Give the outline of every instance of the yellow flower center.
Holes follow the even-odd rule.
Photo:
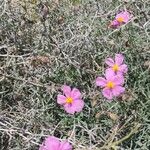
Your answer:
[[[115,84],[111,81],[109,81],[106,86],[106,87],[111,89],[114,88]]]
[[[69,97],[67,98],[66,99],[66,103],[71,104],[73,101],[74,100],[70,97]]]
[[[119,70],[119,66],[117,64],[113,64],[115,65],[111,68],[115,71],[118,71]]]
[[[119,17],[116,19],[119,23],[123,23],[124,22],[124,18],[123,17]]]

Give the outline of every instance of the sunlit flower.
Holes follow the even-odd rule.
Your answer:
[[[105,77],[106,78],[101,77],[97,77],[96,81],[96,85],[101,87],[103,88],[102,92],[103,96],[110,100],[115,96],[115,97],[120,95],[121,94],[125,91],[125,88],[123,87],[122,86],[124,82],[124,80],[123,76],[113,74],[115,73],[109,70],[106,70]]]
[[[65,141],[62,141],[62,142],[57,138],[53,136],[48,136],[42,144],[39,149],[40,150],[72,150],[72,146],[69,142]]]
[[[107,70],[111,71],[118,75],[124,75],[122,74],[127,73],[128,68],[126,64],[123,63],[124,59],[123,55],[121,54],[116,54],[115,56],[115,60],[114,60],[111,58],[107,58],[105,62],[109,67]]]
[[[64,85],[62,88],[62,90],[64,94],[65,95],[58,95],[57,98],[57,103],[64,106],[64,108],[67,113],[74,114],[75,112],[79,112],[82,111],[82,110],[84,106],[84,101],[82,100],[80,91],[76,88],[74,88],[71,90],[72,89],[68,86]]]
[[[120,12],[120,13],[116,15],[115,19],[111,22],[110,27],[114,28],[118,28],[120,26],[129,22],[131,18],[131,14],[127,11],[124,11]]]

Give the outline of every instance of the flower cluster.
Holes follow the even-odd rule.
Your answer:
[[[125,90],[124,86],[123,88],[124,80],[124,75],[127,71],[128,69],[126,64],[123,64],[124,58],[122,54],[116,54],[115,56],[115,60],[114,60],[111,58],[107,58],[105,62],[108,66],[108,67],[105,72],[105,78],[101,77],[97,77],[96,81],[96,85],[101,87],[102,89],[103,87],[102,93],[104,96],[105,97],[110,100],[114,97],[118,96],[124,92]]]
[[[101,87],[102,88],[103,88],[102,92],[103,96],[110,100],[114,97],[116,97],[123,93],[126,90],[123,86],[124,82],[124,74],[127,73],[128,68],[126,64],[124,64],[124,58],[122,54],[115,54],[115,59],[109,58],[107,58],[105,62],[107,66],[104,77],[97,77],[96,81],[96,85]],[[71,89],[71,87],[66,85],[65,85],[61,87],[62,93],[63,94],[58,94],[57,99],[57,103],[63,106],[65,111],[70,114],[72,115],[76,113],[77,112],[81,112],[84,106],[84,102],[81,95],[81,92],[76,88]],[[69,142],[65,141],[61,141],[61,140],[53,136],[48,136],[42,144],[39,149],[40,150],[73,150],[72,146]],[[112,22],[111,21],[110,27],[115,28],[117,28],[122,25],[128,23],[131,18],[130,12],[124,11],[120,13],[119,13]]]

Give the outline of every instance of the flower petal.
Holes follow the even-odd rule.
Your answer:
[[[115,62],[117,65],[121,65],[123,63],[124,59],[123,55],[121,54],[116,54],[115,57]]]
[[[96,85],[101,87],[105,87],[105,86],[107,83],[106,79],[101,77],[97,77],[96,80]]]
[[[65,111],[70,114],[74,114],[75,112],[75,110],[73,106],[72,108],[72,104],[70,104],[66,103],[64,106]]]
[[[69,142],[65,141],[62,141],[61,144],[60,148],[58,149],[63,150],[72,150],[72,146]]]
[[[84,101],[80,99],[78,99],[74,100],[74,102],[72,103],[72,107],[74,107],[74,110],[77,112],[81,112],[84,106]]]
[[[123,75],[119,74],[121,75],[118,75],[114,76],[112,80],[115,84],[116,85],[123,85],[124,83],[124,79]]]
[[[124,64],[119,67],[119,71],[121,71],[123,73],[127,73],[128,69],[128,68],[126,64]]]
[[[114,29],[119,27],[120,26],[120,22],[119,24],[118,21],[116,19],[114,20],[110,23],[109,27],[114,28]]]
[[[125,88],[121,86],[115,86],[112,90],[114,96],[118,96],[124,92],[125,90]]]
[[[117,14],[115,18],[116,20],[121,17],[121,18],[125,19],[123,17],[123,13],[125,12],[121,12]]]
[[[114,65],[114,60],[111,58],[107,58],[105,61],[106,64],[111,67]]]
[[[60,142],[58,138],[51,136],[50,136],[46,138],[39,150],[58,150],[60,145]]]
[[[57,98],[57,103],[61,105],[65,104],[66,100],[66,97],[63,95],[58,95]]]
[[[115,72],[110,68],[108,68],[107,70],[106,68],[105,75],[106,79],[109,80],[113,80],[111,79],[115,76]]]
[[[71,88],[69,86],[65,85],[61,87],[63,88],[62,89],[63,93],[67,96],[65,97],[70,97],[71,95]]]
[[[44,144],[42,144],[41,146],[40,144],[39,150],[46,150]]]
[[[123,22],[126,23],[131,19],[131,14],[130,13],[126,11],[124,11],[120,12],[120,13],[116,15],[116,20],[121,17],[122,19],[123,17]]]
[[[81,98],[81,94],[79,90],[77,88],[73,88],[73,90],[71,92],[71,97],[74,99]]]
[[[122,17],[124,18],[124,22],[127,23],[131,18],[131,16],[129,12],[126,11],[122,13]]]
[[[103,96],[110,100],[113,98],[112,91],[110,89],[106,88],[105,87],[102,91]]]
[[[119,71],[117,71],[116,74],[118,76],[123,76],[125,74],[123,72]]]

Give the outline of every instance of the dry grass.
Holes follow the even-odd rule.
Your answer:
[[[150,67],[144,64],[149,63],[150,57],[149,43],[150,21],[149,11],[150,5],[149,0],[127,0],[118,0],[114,1],[108,0],[59,0],[55,1],[25,0],[1,0],[0,13],[0,150],[37,150],[44,137],[48,135],[54,135],[61,138],[70,140],[76,150],[103,150],[107,149],[132,150],[148,150],[150,146],[150,122],[149,117],[150,113],[149,109],[150,105]],[[99,89],[95,87],[94,81],[97,76],[103,74],[105,68],[104,61],[106,57],[111,56],[119,52],[124,53],[129,69],[128,75],[126,78],[126,87],[127,91],[124,96],[111,102],[105,101]],[[65,113],[61,107],[56,104],[56,96],[59,92],[60,88],[62,84],[66,84],[78,87],[82,92],[86,104],[82,113],[71,116]],[[108,25],[118,11],[127,8],[134,16],[130,23],[121,27],[121,29],[114,30],[107,27]]]

